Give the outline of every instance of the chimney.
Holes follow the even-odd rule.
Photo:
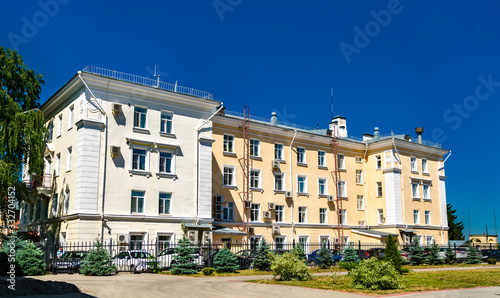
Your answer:
[[[422,127],[419,127],[415,128],[415,130],[416,134],[417,132],[418,138],[418,143],[421,144],[422,144],[422,133],[424,132],[424,128]]]
[[[276,112],[272,112],[271,122],[271,126],[272,125],[276,126],[278,121]]]
[[[374,140],[379,140],[380,138],[380,136],[379,127],[375,127],[374,130]]]

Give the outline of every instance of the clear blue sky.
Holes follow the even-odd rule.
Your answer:
[[[499,178],[499,132],[494,127],[500,106],[500,30],[500,3],[496,1],[317,1],[260,1],[238,0],[181,1],[100,1],[40,0],[42,1],[4,1],[0,15],[0,46],[18,48],[28,66],[45,76],[42,103],[87,64],[152,77],[154,65],[159,65],[162,80],[211,92],[231,110],[242,111],[243,104],[248,104],[252,115],[267,117],[276,110],[281,120],[311,127],[326,127],[330,119],[330,88],[334,87],[334,113],[347,117],[349,135],[359,136],[379,125],[382,134],[393,132],[415,135],[414,128],[421,125],[425,128],[424,139],[437,141],[453,152],[446,164],[448,201],[458,210],[459,219],[464,221],[468,232],[467,210],[470,210],[472,233],[483,233],[487,224],[490,234],[494,234],[493,208],[500,215],[499,195],[495,185]]]

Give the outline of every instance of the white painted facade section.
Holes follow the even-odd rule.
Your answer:
[[[446,196],[445,177],[440,176],[439,181],[439,196],[441,212],[441,225],[444,227],[448,227],[447,216],[447,203]]]
[[[385,224],[389,225],[394,224],[402,224],[402,203],[400,177],[400,170],[396,168],[384,171],[384,177],[386,205],[386,219]]]
[[[200,139],[199,144],[199,199],[199,203],[198,210],[200,218],[205,218],[207,219],[212,217],[212,141],[205,139]]]

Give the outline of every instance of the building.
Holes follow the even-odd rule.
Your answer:
[[[41,106],[48,130],[44,172],[36,176],[24,178],[32,190],[32,199],[23,203],[20,227],[22,231],[36,231],[49,243],[63,243],[67,241],[92,241],[98,237],[130,244],[130,248],[138,248],[146,241],[174,242],[182,233],[181,225],[184,221],[191,231],[191,237],[201,237],[211,228],[212,218],[212,134],[210,117],[222,103],[213,100],[213,95],[206,92],[154,80],[94,67],[88,67],[75,75],[59,90]]]
[[[249,240],[254,243],[263,238],[275,242],[318,243],[328,241],[332,243],[344,242],[383,243],[390,233],[401,244],[409,244],[411,237],[418,237],[424,246],[434,242],[443,245],[448,242],[444,164],[443,158],[449,151],[421,140],[422,129],[418,128],[419,137],[414,139],[406,135],[381,136],[377,127],[373,135],[365,134],[362,139],[348,136],[346,118],[339,116],[333,118],[328,130],[301,128],[291,124],[280,124],[274,113],[270,119],[249,118],[246,110],[244,114],[226,112],[213,118],[213,166],[214,224],[249,232]],[[213,239],[227,241],[246,240],[240,236],[217,236]]]
[[[498,236],[496,235],[479,234],[477,235],[469,235],[469,239],[472,245],[477,246],[475,247],[479,246],[483,248],[489,248],[490,245],[494,245],[494,247],[497,247],[498,243]]]

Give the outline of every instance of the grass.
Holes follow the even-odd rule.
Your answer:
[[[500,286],[500,269],[483,269],[479,270],[440,271],[426,272],[410,272],[404,276],[405,280],[403,283],[406,289],[384,290],[369,290],[355,289],[351,287],[351,279],[347,276],[341,276],[336,278],[335,285],[331,276],[324,276],[316,277],[310,281],[289,281],[267,280],[250,281],[255,283],[274,284],[296,286],[320,289],[341,291],[366,294],[377,294],[382,295],[411,292],[428,291],[479,287],[492,286]]]
[[[220,273],[214,272],[214,274],[210,276],[205,276],[200,270],[198,273],[190,275],[185,275],[183,276],[196,277],[213,277],[234,276],[242,276],[263,275],[272,275],[272,271],[268,271],[250,270],[237,270],[236,272],[232,273]],[[169,271],[165,271],[161,273],[164,274],[170,275],[171,274]]]
[[[424,264],[416,266],[408,265],[403,265],[402,268],[413,269],[418,269],[437,268],[441,268],[468,267],[480,267],[485,266],[483,267],[493,266],[486,263],[475,264],[471,264],[459,263],[457,264],[448,264],[432,265],[428,265]]]

